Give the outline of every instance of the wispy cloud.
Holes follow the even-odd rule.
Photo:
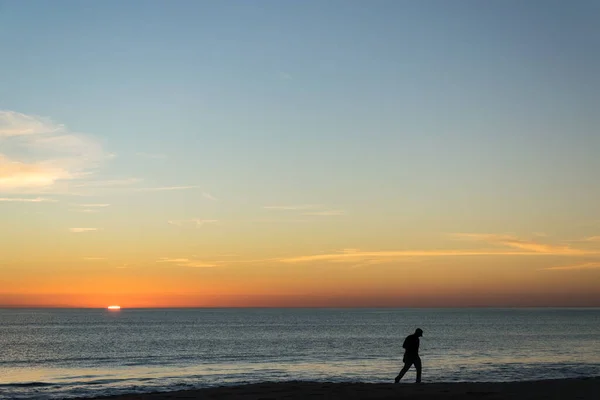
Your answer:
[[[12,111],[4,110],[0,110],[0,137],[11,137],[31,135],[53,133],[57,132],[64,129],[64,125],[57,125],[48,119],[35,116],[31,116]]]
[[[149,153],[141,152],[136,153],[136,157],[137,156],[145,158],[154,159],[163,159],[167,158],[167,156],[163,154]]]
[[[109,206],[111,205],[109,204],[72,204],[72,206],[77,207],[70,210],[72,211],[84,213],[89,213],[91,214],[100,212],[100,210]]]
[[[23,162],[8,158],[8,157],[0,153],[0,190],[26,193],[31,189],[47,187],[54,185],[57,181],[62,180],[74,179],[76,176],[65,168],[52,165],[52,163],[30,162]]]
[[[520,249],[522,250],[539,254],[558,255],[579,255],[594,254],[586,250],[579,249],[564,245],[556,245],[521,239],[510,235],[490,234],[456,233],[452,235],[456,238],[467,240],[483,242],[494,245]]]
[[[83,259],[87,261],[97,261],[106,260],[106,258],[104,257],[84,257]]]
[[[256,219],[250,220],[247,222],[258,223],[280,224],[283,223],[311,223],[315,221],[315,219],[307,218],[297,218],[295,219]]]
[[[600,243],[600,236],[592,236],[584,239],[583,241],[590,242],[596,242]]]
[[[585,263],[570,265],[553,267],[545,268],[545,270],[579,270],[596,269],[600,269],[600,262],[587,262],[589,263]]]
[[[110,204],[72,204],[72,206],[76,207],[78,207],[71,210],[75,212],[86,213],[96,213],[100,212],[100,209],[105,208],[110,206]]]
[[[274,210],[302,210],[313,209],[321,207],[320,205],[308,204],[304,204],[306,205],[284,205],[266,206],[262,207],[265,209]]]
[[[207,199],[214,201],[218,201],[218,199],[209,193],[207,192],[203,192],[202,195],[204,197]]]
[[[187,258],[175,258],[161,257],[160,259],[155,262],[162,263],[185,263],[191,261]]]
[[[181,226],[192,225],[198,227],[200,227],[207,224],[215,224],[219,223],[219,220],[209,219],[201,219],[195,218],[197,219],[175,220],[169,220],[168,223],[169,224],[177,226]]]
[[[20,202],[31,203],[50,202],[57,202],[57,200],[47,198],[43,198],[38,197],[34,198],[0,198],[0,202]]]
[[[99,229],[97,228],[69,228],[70,231],[74,233],[80,233],[96,231]]]
[[[167,186],[163,187],[156,187],[144,188],[136,189],[139,191],[167,191],[182,190],[186,190],[199,188],[199,186]]]
[[[159,263],[167,263],[174,264],[178,266],[194,268],[210,268],[219,266],[215,263],[205,262],[198,260],[194,260],[186,258],[168,258],[164,257],[156,261]]]
[[[278,261],[288,263],[297,263],[323,261],[335,262],[354,261],[365,261],[383,259],[388,259],[390,260],[417,257],[438,257],[481,256],[504,255],[538,255],[540,253],[507,251],[490,251],[468,250],[434,250],[412,251],[408,250],[392,251],[372,251],[350,250],[343,250],[337,253],[320,254],[283,258]]]
[[[193,268],[211,268],[219,266],[216,264],[207,263],[200,261],[191,261],[189,262],[177,265],[181,266]]]
[[[478,256],[581,256],[600,255],[600,251],[593,251],[574,248],[562,245],[553,245],[524,240],[508,235],[486,234],[471,234],[461,233],[452,235],[457,238],[475,241],[479,241],[507,248],[504,249],[444,250],[403,250],[381,251],[364,251],[356,249],[346,249],[339,252],[322,254],[317,254],[283,258],[278,261],[286,263],[299,263],[323,261],[328,262],[353,262],[357,261],[364,262],[378,260],[400,260],[405,258],[424,257],[455,257]]]
[[[6,110],[0,110],[0,139],[2,143],[2,151],[0,155],[0,191],[20,193],[49,192],[56,188],[57,183],[64,181],[87,179],[91,172],[110,156],[103,149],[99,142],[90,136],[70,131],[65,125],[55,123],[49,119]]]
[[[223,265],[246,264],[251,264],[268,263],[277,262],[280,260],[277,258],[265,258],[261,259],[250,259],[234,260],[230,259],[221,261],[214,261],[218,264]]]
[[[196,255],[191,258],[176,258],[162,257],[155,262],[160,263],[166,263],[184,267],[206,268],[211,267],[220,267],[243,264],[261,264],[276,262],[280,260],[276,258],[258,259],[245,259],[240,260],[232,259],[233,255],[221,255],[221,257],[227,257],[227,260],[199,260]]]

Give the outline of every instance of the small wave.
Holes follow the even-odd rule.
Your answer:
[[[18,383],[0,384],[0,388],[22,388],[41,387],[47,387],[58,386],[58,385],[54,383],[44,382],[24,382],[22,383]]]
[[[106,387],[110,387],[114,385],[120,385],[124,383],[131,382],[150,380],[153,378],[113,378],[111,379],[101,379],[78,381],[71,381],[66,383],[62,383],[62,386],[66,387],[71,386],[76,386],[83,387],[88,386],[105,385]]]

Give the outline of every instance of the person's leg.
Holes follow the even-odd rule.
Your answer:
[[[420,357],[417,357],[414,361],[414,362],[417,372],[416,378],[416,382],[419,383],[421,382],[422,364]]]
[[[408,360],[406,360],[404,366],[395,379],[395,383],[398,383],[400,380],[410,368],[413,362]]]

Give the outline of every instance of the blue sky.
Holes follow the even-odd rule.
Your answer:
[[[340,202],[351,196],[361,200],[361,192],[394,191],[391,197],[430,196],[442,190],[453,199],[462,200],[460,186],[470,192],[498,191],[510,200],[564,202],[585,189],[598,200],[594,185],[598,144],[599,68],[598,2],[485,2],[335,2],[245,2],[145,1],[84,3],[75,1],[4,2],[0,10],[3,61],[0,101],[3,109],[49,117],[73,130],[96,135],[117,158],[98,173],[117,180],[139,175],[158,184],[181,185],[196,181],[234,196],[245,181],[254,183],[244,189],[259,198],[261,192],[283,197],[282,191],[305,203],[316,192]],[[134,157],[136,153],[159,154],[177,158],[177,162],[158,162],[151,166]],[[590,213],[592,205],[580,200]]]
[[[296,241],[309,240],[313,229],[336,238],[322,242],[324,248],[363,243],[392,245],[397,238],[444,245],[437,236],[453,232],[531,235],[536,232],[560,240],[594,236],[600,220],[598,179],[600,140],[600,56],[599,1],[525,1],[91,1],[0,1],[0,108],[15,127],[43,123],[82,140],[68,156],[50,164],[59,177],[46,185],[10,182],[0,187],[0,196],[44,195],[68,203],[83,190],[91,203],[122,204],[120,221],[134,219],[143,226],[153,220],[191,221],[200,214],[205,221],[243,221],[278,218],[296,220],[296,215],[269,212],[265,207],[319,206],[310,217],[322,217],[320,228],[299,228],[293,224],[284,232]],[[50,153],[39,154],[7,138],[0,142],[0,155],[21,162],[49,161]],[[251,226],[219,236],[258,234]],[[86,157],[75,154],[85,147]]]

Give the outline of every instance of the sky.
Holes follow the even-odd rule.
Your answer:
[[[355,307],[600,306],[600,46],[599,1],[340,1],[82,1],[0,0],[0,306],[121,307]]]

